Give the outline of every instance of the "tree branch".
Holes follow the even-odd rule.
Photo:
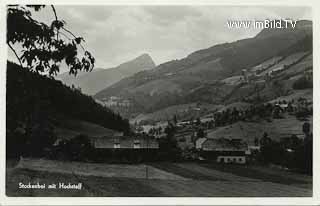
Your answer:
[[[63,27],[61,28],[70,34],[75,38],[77,38],[72,32],[67,29]]]
[[[65,37],[69,40],[73,40],[67,36],[67,35],[62,32],[58,33],[62,35]]]
[[[58,22],[58,19],[56,11],[54,5],[51,5],[51,7],[53,11],[56,21]],[[58,40],[59,30],[57,29],[56,39]]]
[[[70,34],[75,38],[77,38],[72,32],[67,29],[63,27],[61,28]],[[82,51],[85,51],[84,47],[80,44],[79,43],[80,47],[84,50]]]
[[[19,62],[21,67],[24,68],[22,63],[21,60],[16,52],[9,42],[7,42],[7,44],[9,47],[14,53]]]

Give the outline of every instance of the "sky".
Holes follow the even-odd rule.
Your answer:
[[[307,19],[311,20],[312,14],[310,9],[306,7],[256,7],[207,6],[140,6],[56,6],[58,17],[66,21],[66,27],[74,33],[85,38],[85,42],[84,47],[91,52],[96,59],[96,67],[105,68],[113,67],[132,59],[144,53],[148,53],[153,59],[157,65],[175,59],[180,59],[195,51],[207,48],[220,43],[230,42],[255,36],[260,30],[252,28],[248,29],[231,29],[227,27],[227,20],[250,20],[278,19],[282,18],[298,20],[303,19]],[[48,22],[52,21],[54,17],[51,9],[48,7],[35,14],[35,18],[41,21]]]

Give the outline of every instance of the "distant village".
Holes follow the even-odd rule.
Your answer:
[[[249,141],[243,138],[226,136],[213,136],[210,132],[222,127],[233,124],[237,122],[248,122],[258,120],[272,121],[272,119],[282,119],[288,116],[293,116],[301,121],[304,127],[298,132],[285,134],[280,137],[277,137],[279,146],[285,152],[292,153],[307,140],[312,139],[312,125],[308,122],[307,118],[312,115],[312,101],[301,97],[297,99],[272,101],[262,104],[252,105],[246,109],[234,107],[208,112],[207,114],[189,119],[179,119],[176,114],[172,114],[170,119],[165,121],[151,122],[135,122],[132,126],[132,135],[116,134],[110,138],[95,138],[91,139],[91,143],[96,150],[103,151],[113,151],[113,157],[116,151],[123,151],[122,153],[133,157],[129,151],[135,151],[136,159],[143,160],[147,156],[149,160],[152,159],[157,160],[159,152],[164,157],[167,152],[167,160],[172,159],[173,155],[180,159],[186,160],[211,161],[219,163],[229,163],[244,164],[260,159],[259,154],[264,153],[262,147],[267,148],[268,144],[274,144],[275,141],[271,138],[267,132],[263,132],[258,136],[252,137],[253,141]],[[242,75],[228,78],[224,80],[227,83],[248,84],[253,83],[257,84],[259,81],[268,82],[277,72],[287,69],[287,64],[276,68],[272,68],[282,59],[274,59],[271,63],[263,66],[259,65],[249,70],[242,70]],[[113,109],[122,112],[134,105],[130,100],[115,96],[111,96],[96,101],[102,105]],[[312,69],[307,71],[303,74],[308,80],[312,80]],[[289,64],[295,64],[309,54],[301,54],[301,57]],[[201,110],[201,107],[195,107],[194,110]]]
[[[287,115],[294,116],[304,122],[303,127],[310,127],[307,129],[303,129],[295,134],[289,134],[279,138],[279,143],[286,152],[291,153],[295,150],[307,140],[312,138],[311,126],[305,118],[312,115],[312,102],[303,98],[298,99],[289,101],[282,100],[251,106],[245,109],[232,108],[216,111],[194,119],[179,120],[177,115],[173,114],[171,119],[164,121],[151,124],[136,123],[132,125],[132,132],[128,134],[117,132],[104,137],[90,137],[90,144],[94,152],[96,160],[103,162],[108,161],[116,162],[121,161],[126,161],[133,162],[167,160],[172,161],[186,160],[197,161],[211,161],[219,163],[224,163],[247,164],[251,162],[259,161],[261,150],[269,144],[273,144],[273,139],[269,137],[267,132],[263,132],[252,141],[248,141],[241,138],[226,136],[212,136],[209,131],[214,131],[219,128],[239,122],[249,122],[258,119],[262,119],[270,121],[283,118]],[[115,97],[111,97],[103,103],[110,106],[121,106],[126,107],[130,105],[130,101]],[[59,149],[60,142],[55,144]],[[199,110],[202,108],[195,108]]]

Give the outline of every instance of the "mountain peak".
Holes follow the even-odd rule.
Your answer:
[[[146,63],[150,65],[147,66],[150,68],[152,68],[156,66],[153,60],[149,54],[145,53],[142,54],[134,59],[133,61],[141,61]]]
[[[139,56],[136,58],[148,58],[152,59],[150,55],[148,53],[144,53]]]
[[[87,94],[92,95],[99,91],[124,78],[132,75],[136,73],[145,70],[152,69],[156,66],[152,59],[148,54],[144,53],[136,58],[121,64],[116,67],[108,69],[96,69],[91,72],[81,72],[80,75],[74,76],[67,73],[61,74],[58,78],[63,82],[68,85],[74,85],[81,88],[83,92]]]
[[[156,66],[149,54],[145,53],[141,55],[132,60],[119,65],[120,66],[116,67],[119,71],[123,73],[123,72],[126,73],[127,77],[129,74],[129,76],[140,71],[152,69]]]

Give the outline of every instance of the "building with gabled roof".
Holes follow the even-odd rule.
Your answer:
[[[158,156],[159,146],[158,142],[154,137],[144,136],[140,136],[118,136],[100,137],[90,138],[91,144],[94,149],[94,152],[96,156],[98,161],[105,162],[118,162],[127,163],[156,160]]]
[[[213,139],[201,138],[196,141],[196,149],[199,151],[199,155],[204,159],[208,160],[212,160],[221,163],[232,163],[245,164],[246,162],[246,153],[248,150],[248,144],[240,139],[229,139],[223,138]]]
[[[99,149],[158,149],[159,145],[156,139],[155,138],[147,137],[140,137],[120,136],[115,136],[113,137],[101,137],[91,138],[91,142],[94,148]]]

